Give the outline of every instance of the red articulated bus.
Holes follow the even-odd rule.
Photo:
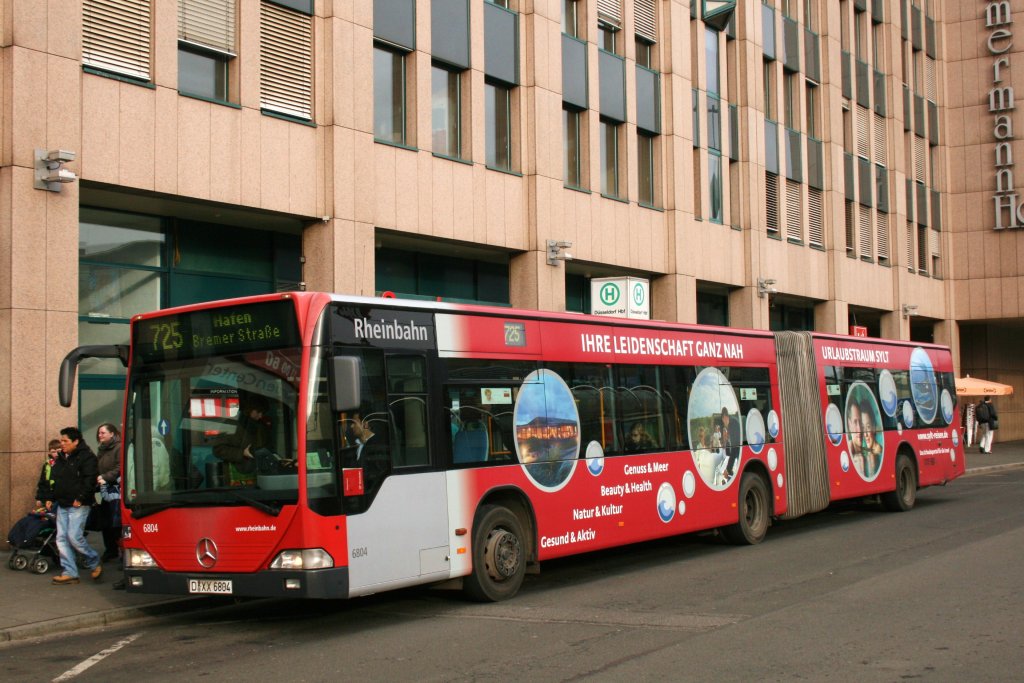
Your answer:
[[[83,346],[70,353],[61,367],[61,402],[69,405],[77,362],[86,357],[118,357],[128,366],[123,444],[123,539],[128,589],[135,592],[333,598],[363,595],[405,586],[459,581],[470,596],[482,600],[507,599],[543,560],[701,530],[719,529],[733,543],[761,542],[771,522],[817,511],[840,499],[878,498],[889,510],[909,510],[920,487],[947,483],[965,471],[950,352],[941,346],[795,332],[770,332],[303,292],[213,302],[140,315],[132,320],[130,346]]]

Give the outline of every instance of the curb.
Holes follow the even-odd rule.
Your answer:
[[[123,623],[134,620],[202,609],[219,604],[215,600],[199,597],[192,598],[175,598],[160,602],[136,606],[115,608],[90,612],[7,628],[0,631],[0,647],[13,642],[33,638],[56,635],[78,629],[100,627]]]
[[[1024,467],[1024,462],[1018,463],[1010,463],[977,467],[966,470],[963,476],[967,477],[986,474],[1002,470],[1015,469]]]

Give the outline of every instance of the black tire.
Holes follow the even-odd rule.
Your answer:
[[[11,568],[15,570],[23,570],[27,567],[29,563],[27,555],[18,554],[11,558],[10,563]]]
[[[883,507],[887,510],[893,512],[903,512],[912,509],[916,503],[917,475],[913,462],[906,454],[899,454],[896,461],[895,472],[896,489],[881,496]]]
[[[50,565],[49,561],[43,557],[38,557],[32,562],[31,569],[32,571],[40,575],[45,574],[49,571]]]
[[[15,568],[15,558],[17,557],[17,553],[15,552],[16,553],[12,553],[8,560],[8,568],[12,570],[16,569]]]
[[[739,498],[738,502],[739,518],[737,524],[722,528],[722,535],[729,542],[736,545],[752,545],[760,543],[764,538],[770,523],[771,509],[768,486],[762,477],[749,471],[742,475],[739,490]]]
[[[498,506],[484,506],[479,511],[473,533],[472,559],[473,563],[472,573],[464,580],[464,591],[471,599],[482,602],[494,602],[509,599],[517,593],[524,579],[528,552],[524,534],[518,518],[506,508]]]

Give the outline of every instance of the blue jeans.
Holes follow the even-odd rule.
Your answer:
[[[78,569],[75,551],[82,554],[90,571],[100,564],[99,554],[89,544],[84,537],[84,527],[90,511],[90,506],[66,507],[58,505],[56,517],[57,525],[57,543],[63,575],[74,577],[78,577]]]

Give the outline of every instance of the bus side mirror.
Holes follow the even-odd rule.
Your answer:
[[[357,410],[361,403],[361,367],[359,358],[348,356],[330,358],[330,387],[331,407],[334,412],[345,412]]]
[[[118,358],[124,367],[128,367],[129,355],[129,345],[88,345],[78,347],[69,352],[63,360],[60,367],[58,388],[60,405],[67,408],[71,405],[73,389],[77,366],[84,358]]]

